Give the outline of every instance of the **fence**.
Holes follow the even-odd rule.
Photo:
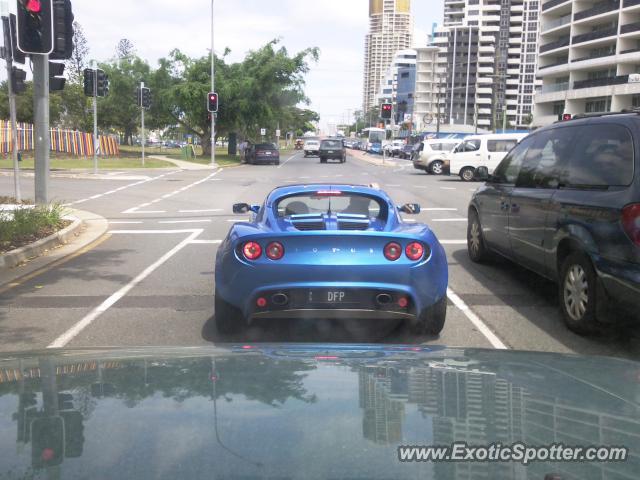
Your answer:
[[[56,129],[50,129],[51,150],[55,152],[64,153],[79,156],[93,156],[94,152],[94,142],[93,135],[85,132]],[[18,123],[17,126],[18,133],[17,140],[19,151],[30,151],[35,149],[34,142],[33,125],[25,123]],[[110,136],[98,135],[99,145],[98,154],[102,156],[120,156],[118,138],[115,136]],[[9,122],[4,120],[0,120],[0,154],[6,154],[12,151],[12,133]]]

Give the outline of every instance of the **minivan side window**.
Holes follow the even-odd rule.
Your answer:
[[[529,150],[525,159],[517,181],[517,186],[524,188],[557,188],[564,181],[565,169],[573,149],[578,128],[564,128],[554,128],[538,134],[535,142]]]
[[[634,172],[634,156],[633,139],[628,129],[620,125],[610,124],[588,125],[581,129],[568,168],[568,186],[627,186],[632,183]]]
[[[457,149],[455,151],[456,153],[465,152],[470,152],[479,150],[480,148],[481,141],[478,139],[473,139],[475,140],[471,140],[465,141],[459,145]]]
[[[526,138],[515,147],[502,161],[494,172],[493,177],[495,183],[515,184],[517,179],[525,157],[529,149],[535,140],[534,136]]]
[[[501,139],[497,140],[487,140],[487,148],[489,152],[509,152],[512,148],[516,146],[518,142],[516,139]]]

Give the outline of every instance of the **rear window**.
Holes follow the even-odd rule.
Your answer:
[[[346,214],[362,215],[372,219],[384,219],[387,215],[387,209],[386,204],[379,199],[371,196],[359,194],[350,194],[344,193],[337,195],[328,196],[321,192],[315,192],[286,197],[280,200],[275,206],[278,217],[283,218],[290,217],[294,215],[341,213]]]
[[[518,142],[516,139],[500,139],[496,140],[487,140],[487,147],[488,151],[493,152],[509,152],[512,148],[516,146]]]
[[[321,144],[321,148],[333,148],[338,149],[342,148],[342,141],[338,140],[323,140]]]
[[[274,144],[258,144],[254,147],[259,150],[263,150],[267,149],[272,150],[276,148]]]
[[[568,184],[575,186],[627,186],[632,183],[634,172],[634,156],[633,139],[628,129],[620,125],[608,124],[592,125],[581,128],[569,163],[568,174]]]

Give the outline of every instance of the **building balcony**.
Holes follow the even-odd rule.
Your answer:
[[[599,87],[604,86],[625,84],[629,82],[629,75],[619,75],[621,76],[607,77],[603,78],[582,80],[574,81],[573,86],[574,89],[578,89]]]
[[[573,59],[572,58],[571,63],[575,63],[589,60],[601,58],[605,57],[614,56],[616,52],[610,53],[606,52],[608,53],[591,54],[591,55]]]
[[[568,35],[555,41],[540,46],[539,53],[544,53],[550,51],[569,46],[571,39]]]
[[[552,8],[569,2],[571,0],[550,0],[542,4],[542,10],[543,12]]]
[[[634,6],[640,5],[640,0],[624,0],[623,4],[623,8],[626,8]]]
[[[616,26],[574,36],[572,38],[572,43],[573,45],[586,42],[604,38],[612,36],[616,36],[618,32],[618,27]]]
[[[619,1],[615,2],[610,2],[599,4],[593,7],[586,10],[581,11],[574,14],[574,21],[578,21],[586,18],[601,14],[615,10],[619,9]]]
[[[546,93],[552,93],[564,91],[568,89],[569,85],[568,81],[563,83],[543,85],[537,91],[537,93],[545,94]]]
[[[538,69],[539,70],[549,69],[550,68],[568,64],[568,59],[563,59],[563,60],[555,62],[554,63],[542,66],[539,66]]]
[[[620,30],[620,34],[624,34],[633,32],[640,31],[640,22],[633,22],[635,23],[626,24],[621,26]]]
[[[553,30],[566,25],[569,25],[572,19],[571,13],[562,17],[544,22],[541,27],[541,32],[546,32],[550,30]]]

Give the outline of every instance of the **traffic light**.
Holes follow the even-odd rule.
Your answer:
[[[64,89],[66,83],[66,79],[61,76],[64,74],[65,65],[62,63],[49,62],[49,88],[50,92],[61,91]]]
[[[14,63],[24,64],[26,57],[17,47],[16,28],[16,16],[12,14],[8,17],[2,17],[3,29],[4,36],[5,56],[5,60],[13,60]]]
[[[11,78],[11,84],[13,92],[16,94],[24,92],[26,89],[25,81],[26,77],[26,72],[16,67],[12,67]]]
[[[381,107],[381,118],[384,119],[391,119],[392,117],[392,104],[387,103],[383,103]]]
[[[96,91],[95,88],[95,70],[88,68],[84,70],[84,92],[85,96],[92,97],[94,96]]]
[[[96,78],[97,86],[96,88],[97,96],[104,97],[108,96],[109,92],[109,81],[108,76],[103,70],[99,69],[96,72]]]
[[[73,40],[74,32],[73,28],[74,16],[72,10],[71,0],[53,0],[53,50],[50,56],[50,60],[66,60],[71,58],[73,51]]]
[[[32,464],[33,468],[38,469],[60,465],[63,462],[65,441],[64,438],[64,421],[59,415],[54,417],[37,418],[32,421],[31,426]]]
[[[208,92],[208,111],[212,113],[214,113],[218,112],[218,94],[214,92],[210,92],[209,94]]]
[[[84,443],[84,431],[83,416],[81,412],[73,410],[74,411],[61,411],[60,414],[64,421],[64,454],[66,458],[77,458],[82,456]]]
[[[152,102],[151,94],[151,90],[149,88],[145,87],[141,89],[141,103],[143,108],[147,109],[151,108]]]
[[[142,106],[141,99],[141,89],[138,87],[137,87],[134,94],[134,101],[137,107],[141,107]]]
[[[18,48],[23,52],[29,54],[50,54],[53,50],[53,0],[17,0],[17,34]]]

